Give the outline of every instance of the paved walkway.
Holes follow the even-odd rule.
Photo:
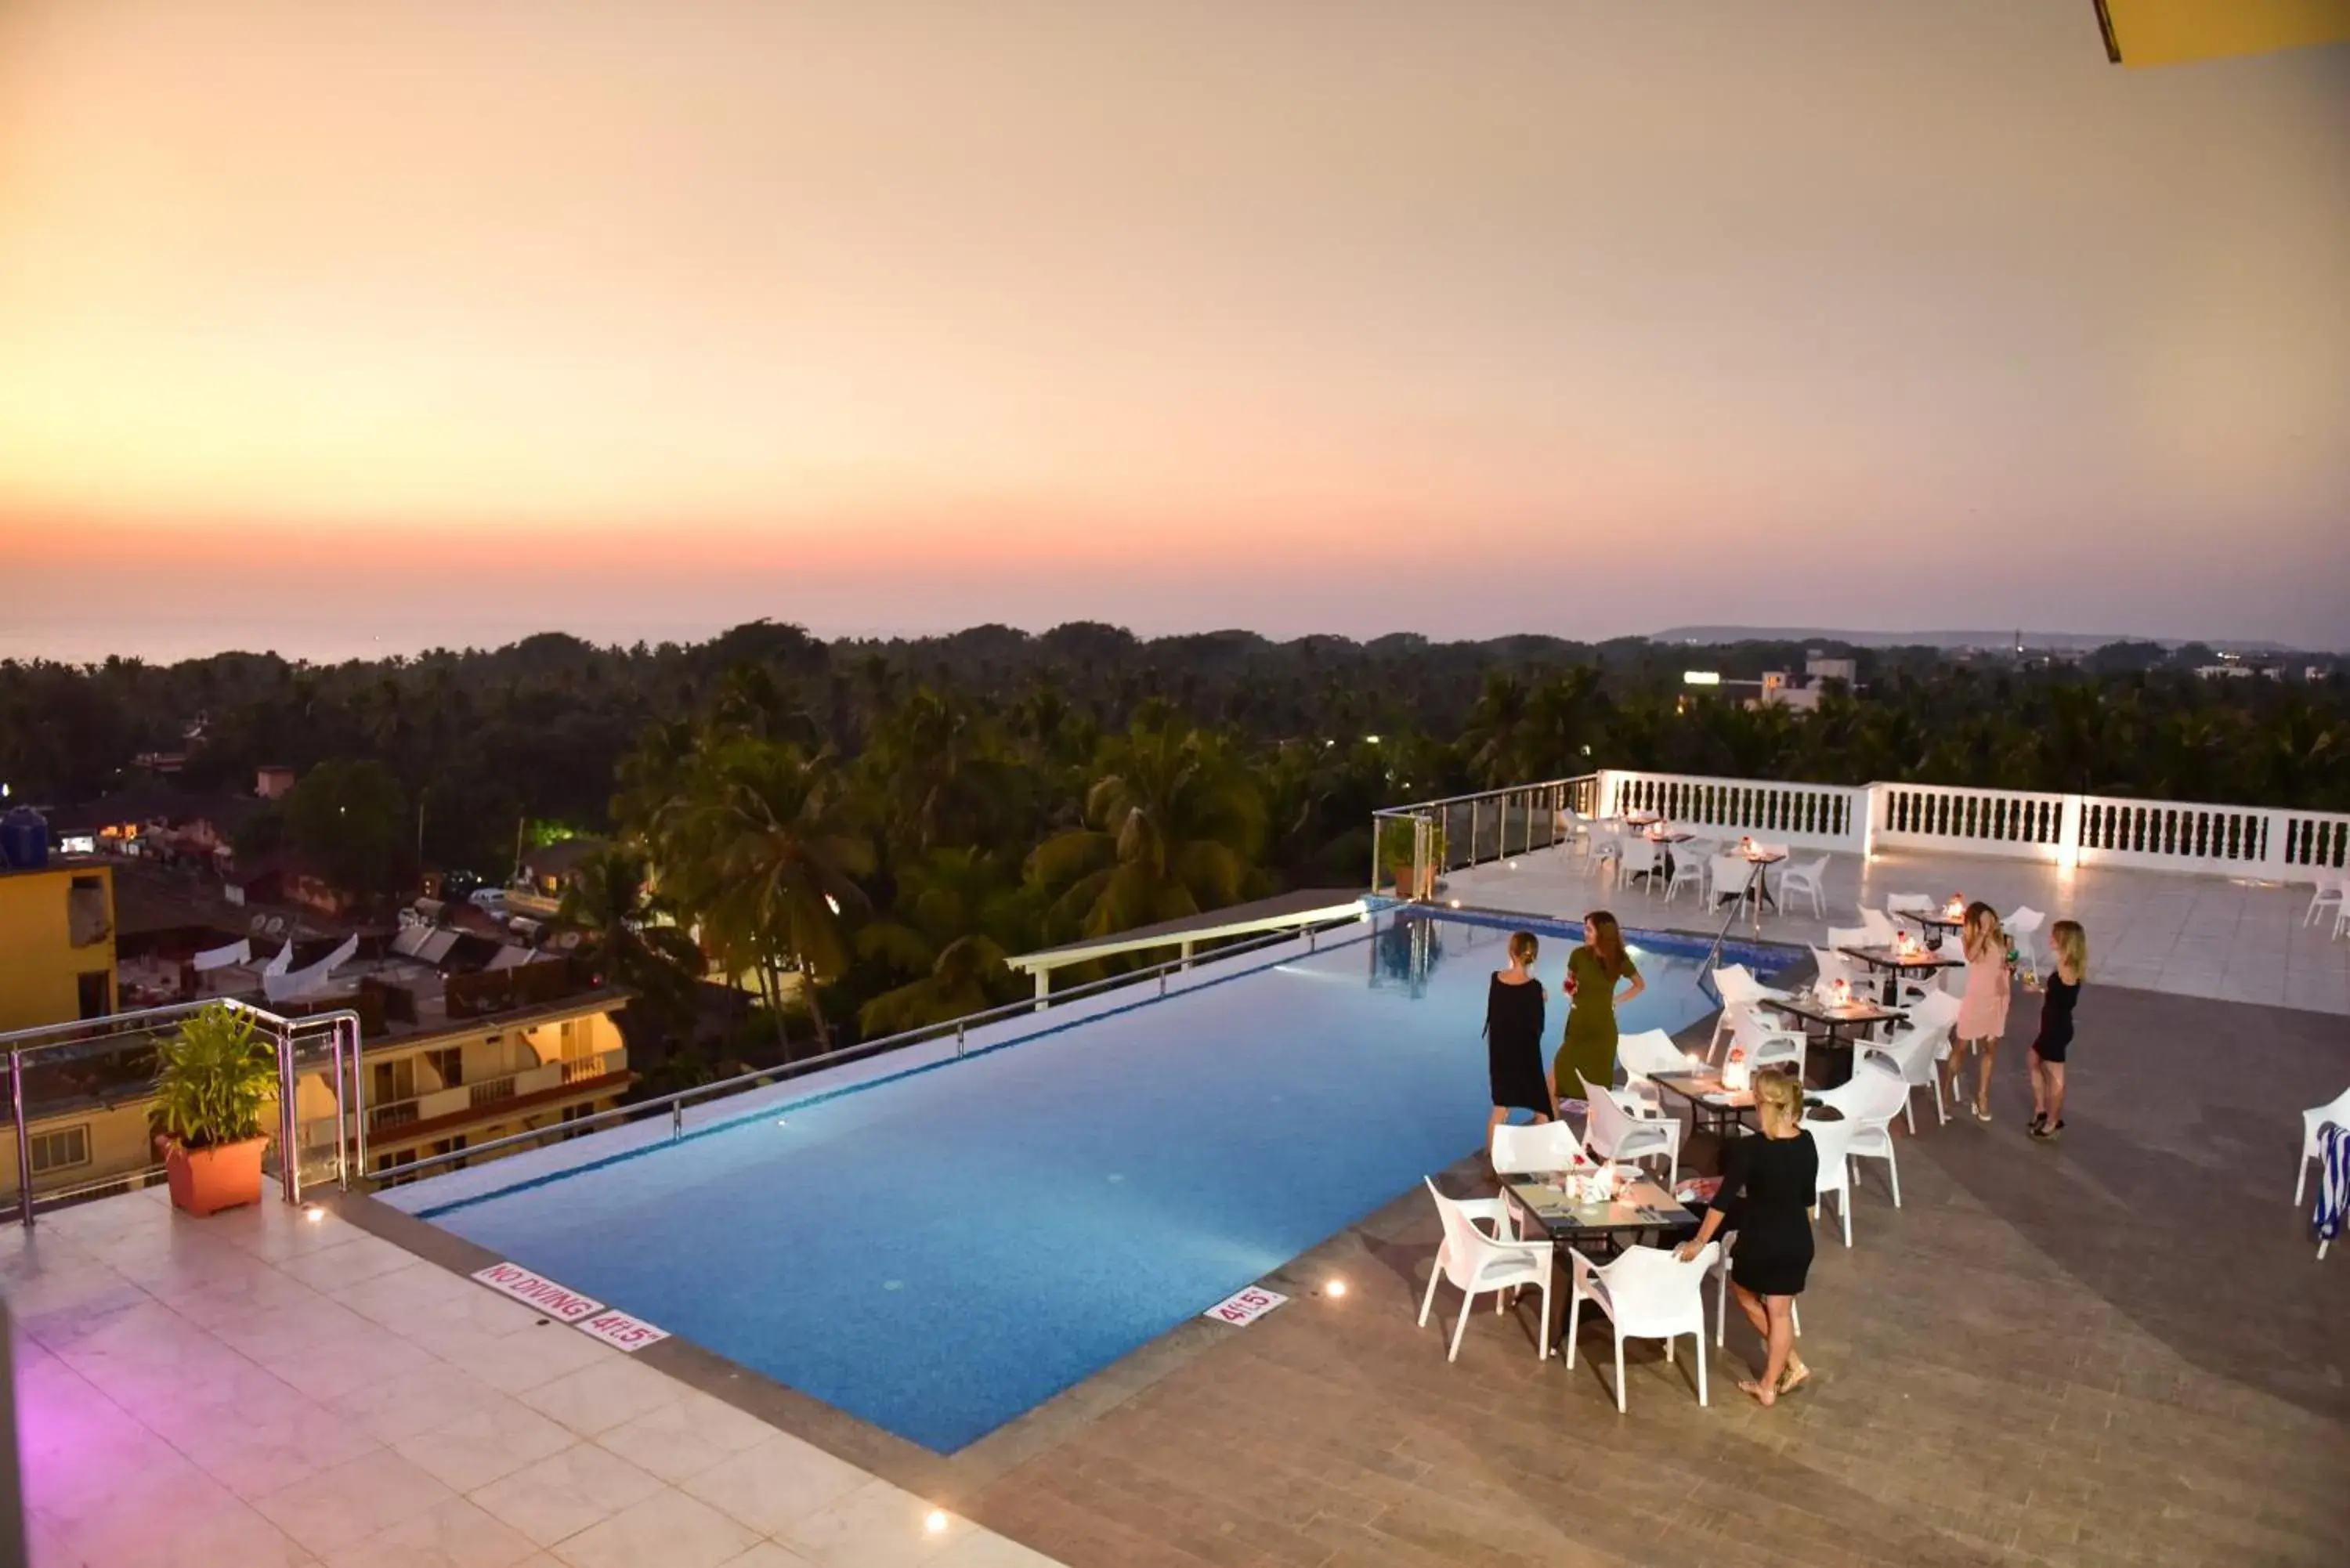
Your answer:
[[[953,1516],[933,1532],[926,1501],[459,1275],[324,1213],[316,1220],[268,1196],[259,1207],[193,1221],[172,1211],[160,1187],[47,1216],[30,1237],[12,1224],[0,1233],[0,1282],[16,1320],[16,1396],[34,1568],[1050,1568],[1050,1560]]]
[[[1814,918],[1807,900],[1796,899],[1794,910],[1763,915],[1764,938],[1804,944],[1823,941],[1828,925],[1853,925],[1863,900],[1880,909],[1887,893],[1915,892],[1942,898],[1956,890],[1991,902],[2004,913],[2024,905],[2082,921],[2089,936],[2092,982],[2350,1015],[2350,940],[2331,940],[2331,919],[2304,927],[2309,888],[2127,870],[2076,869],[1995,858],[1887,853],[1864,863],[1855,855],[1829,856],[1825,919]],[[1610,908],[1627,926],[1714,932],[1721,919],[1705,917],[1689,890],[1670,900],[1646,892],[1643,883],[1611,890],[1586,861],[1542,849],[1510,863],[1489,864],[1451,875],[1445,892],[1468,905],[1575,918],[1593,907]]]
[[[1414,1326],[1439,1234],[1425,1194],[1411,1193],[1273,1277],[1291,1303],[1237,1331],[985,1488],[969,1511],[1085,1568],[1592,1568],[1716,1563],[1749,1568],[2118,1568],[2144,1564],[2339,1565],[2350,1533],[2350,1255],[2319,1262],[2289,1199],[2300,1107],[2332,1097],[2350,1077],[2338,1019],[2092,986],[2084,996],[2066,1137],[2052,1147],[2027,1138],[2022,1015],[2002,1057],[1991,1126],[1956,1122],[1898,1139],[1904,1207],[1893,1209],[1880,1165],[1865,1161],[1849,1251],[1825,1222],[1801,1312],[1813,1384],[1767,1412],[1735,1391],[1761,1348],[1734,1310],[1727,1349],[1711,1353],[1711,1407],[1696,1404],[1686,1339],[1673,1366],[1652,1341],[1627,1345],[1627,1415],[1614,1408],[1609,1329],[1588,1311],[1576,1369],[1534,1355],[1531,1313],[1472,1315],[1458,1362],[1444,1357],[1460,1297],[1440,1289],[1438,1320]],[[1459,1192],[1484,1185],[1466,1164],[1438,1179]]]

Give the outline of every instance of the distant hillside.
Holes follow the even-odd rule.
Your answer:
[[[1859,631],[1816,628],[1766,628],[1723,626],[1675,627],[1651,634],[1652,641],[1706,645],[1744,642],[1838,642],[1858,647],[2011,648],[2019,634],[2014,630],[1927,630],[1913,632]],[[2020,635],[2026,649],[2062,650],[2089,650],[2118,642],[2151,642],[2170,649],[2196,641],[2230,651],[2273,653],[2295,651],[2291,645],[2265,640],[2133,637],[2122,634],[2071,634],[2025,630]]]

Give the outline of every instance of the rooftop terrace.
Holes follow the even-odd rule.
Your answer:
[[[2083,919],[2094,955],[2062,1144],[2030,1140],[2021,1063],[2034,1010],[2013,1008],[1988,1127],[1960,1121],[1899,1137],[1903,1203],[1897,1211],[1875,1165],[1860,1175],[1850,1251],[1824,1231],[1803,1317],[1811,1386],[1766,1412],[1730,1390],[1760,1350],[1734,1314],[1706,1408],[1652,1343],[1628,1348],[1629,1414],[1616,1413],[1601,1326],[1575,1370],[1534,1356],[1527,1314],[1472,1316],[1458,1362],[1414,1319],[1439,1237],[1425,1195],[1410,1191],[1263,1278],[1291,1302],[1242,1330],[1194,1320],[949,1458],[925,1450],[676,1338],[627,1356],[468,1281],[490,1254],[368,1196],[328,1194],[319,1220],[280,1203],[194,1222],[145,1192],[64,1211],[0,1237],[0,1282],[16,1316],[20,1418],[36,1564],[203,1562],[745,1564],[1395,1565],[1736,1563],[1891,1565],[2336,1563],[2350,1529],[2350,1372],[2340,1333],[2350,1275],[2314,1251],[2286,1179],[2306,1107],[2350,1082],[2350,946],[2303,920],[2311,891],[2258,863],[2217,875],[1876,845],[1831,852],[1825,912],[1764,913],[1763,940],[1806,943],[1890,890],[1975,896]],[[1691,900],[1609,888],[1585,860],[1525,838],[1538,816],[1523,805],[1485,853],[1457,826],[1440,897],[1472,907],[1571,918],[1606,905],[1633,927],[1713,933]],[[1485,1186],[1468,1158],[1436,1177],[1454,1193]],[[1223,961],[1174,975],[1170,1009]],[[1115,992],[1068,1003],[1076,1018],[1113,1014]],[[598,1137],[619,1147],[662,1134],[641,1122]],[[888,1070],[870,1060],[831,1071],[851,1080]]]

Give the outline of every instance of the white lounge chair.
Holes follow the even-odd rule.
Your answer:
[[[1539,1356],[1547,1359],[1554,1246],[1547,1241],[1527,1241],[1486,1235],[1473,1221],[1481,1218],[1499,1229],[1507,1222],[1505,1206],[1501,1199],[1457,1199],[1447,1198],[1428,1181],[1444,1231],[1419,1319],[1419,1326],[1426,1326],[1440,1278],[1448,1280],[1465,1294],[1461,1315],[1451,1338],[1447,1361],[1455,1360],[1476,1296],[1530,1284],[1540,1287],[1543,1302],[1537,1334]]]
[[[1628,1248],[1606,1265],[1596,1265],[1579,1251],[1567,1250],[1574,1275],[1565,1352],[1569,1368],[1574,1366],[1581,1304],[1588,1300],[1609,1317],[1615,1338],[1615,1391],[1619,1415],[1627,1410],[1623,1348],[1626,1338],[1664,1339],[1668,1364],[1674,1362],[1677,1336],[1688,1334],[1696,1339],[1696,1383],[1700,1407],[1709,1404],[1701,1287],[1706,1274],[1720,1262],[1720,1242],[1710,1242],[1694,1259],[1683,1263],[1672,1251],[1641,1246]]]
[[[2344,877],[2321,875],[2314,883],[2303,922],[2304,927],[2318,924],[2322,915],[2330,911],[2338,917],[2345,905],[2345,888],[2350,888],[2350,879]]]

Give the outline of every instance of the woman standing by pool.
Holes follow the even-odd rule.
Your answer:
[[[2009,942],[1994,909],[1978,901],[1965,910],[1962,932],[1967,973],[1960,1014],[1953,1030],[1954,1043],[1946,1074],[1950,1099],[1957,1101],[1959,1078],[1963,1070],[1965,1052],[1970,1045],[1981,1056],[1974,1111],[1979,1122],[1991,1121],[1988,1096],[1997,1048],[2005,1031],[2010,997]]]
[[[1485,1032],[1489,1048],[1489,1074],[1493,1107],[1489,1124],[1488,1145],[1491,1148],[1492,1129],[1504,1123],[1513,1108],[1527,1108],[1538,1124],[1555,1116],[1555,1104],[1544,1076],[1540,1055],[1544,1031],[1544,996],[1540,981],[1530,972],[1538,952],[1537,940],[1530,931],[1513,932],[1507,943],[1508,967],[1492,974],[1490,982]]]
[[[1576,1095],[1576,1074],[1598,1087],[1613,1084],[1618,1033],[1615,1011],[1617,1002],[1628,1002],[1644,992],[1646,983],[1629,959],[1617,919],[1607,911],[1595,911],[1586,915],[1586,940],[1570,953],[1563,992],[1571,1001],[1563,1043],[1554,1061],[1552,1085],[1555,1101]],[[1627,977],[1632,984],[1618,997],[1615,987]]]

